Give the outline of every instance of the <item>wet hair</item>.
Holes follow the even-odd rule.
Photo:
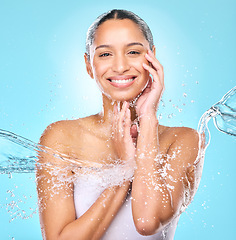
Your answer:
[[[150,29],[145,21],[142,19],[137,15],[130,11],[117,9],[113,9],[99,16],[93,23],[89,28],[87,32],[86,45],[86,52],[88,56],[89,59],[90,55],[90,48],[94,41],[96,31],[100,25],[108,20],[115,19],[119,20],[128,19],[132,21],[137,24],[137,25],[143,34],[145,38],[149,43],[150,49],[152,49],[153,45],[153,36]]]

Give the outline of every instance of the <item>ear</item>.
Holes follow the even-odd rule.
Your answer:
[[[94,78],[91,65],[88,54],[86,52],[84,55],[85,65],[86,63],[86,68],[87,72],[92,79]]]
[[[156,49],[155,45],[153,45],[152,50],[153,53],[156,57]]]

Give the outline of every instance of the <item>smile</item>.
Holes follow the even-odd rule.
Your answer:
[[[117,88],[126,88],[130,86],[135,82],[136,76],[115,76],[107,79],[109,80],[109,81],[111,85]]]
[[[120,83],[126,83],[131,82],[135,79],[132,78],[131,79],[119,80],[115,79],[111,80],[111,82]]]

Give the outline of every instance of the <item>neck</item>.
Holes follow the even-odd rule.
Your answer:
[[[100,114],[101,119],[104,124],[112,124],[112,121],[114,113],[114,107],[115,105],[118,106],[118,111],[120,111],[122,109],[123,101],[115,101],[111,99],[104,95],[102,95],[103,101],[103,109]],[[131,103],[130,101],[130,106],[129,108],[131,112],[131,120],[132,122],[137,118],[136,109],[135,111],[136,106],[135,103]]]

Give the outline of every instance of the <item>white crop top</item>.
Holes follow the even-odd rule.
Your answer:
[[[136,230],[133,220],[132,216],[131,199],[130,193],[126,200],[113,220],[111,224],[104,235],[103,234],[102,240],[140,240],[144,239],[151,240],[173,240],[176,228],[178,222],[178,218],[174,219],[164,230],[150,236],[143,236],[139,234]],[[79,175],[74,183],[74,200],[77,218],[83,215],[92,205],[106,188],[110,186],[109,181],[107,174],[104,180],[104,174],[100,173],[98,174],[91,173],[83,174]],[[113,178],[115,177],[112,173],[109,177]]]

